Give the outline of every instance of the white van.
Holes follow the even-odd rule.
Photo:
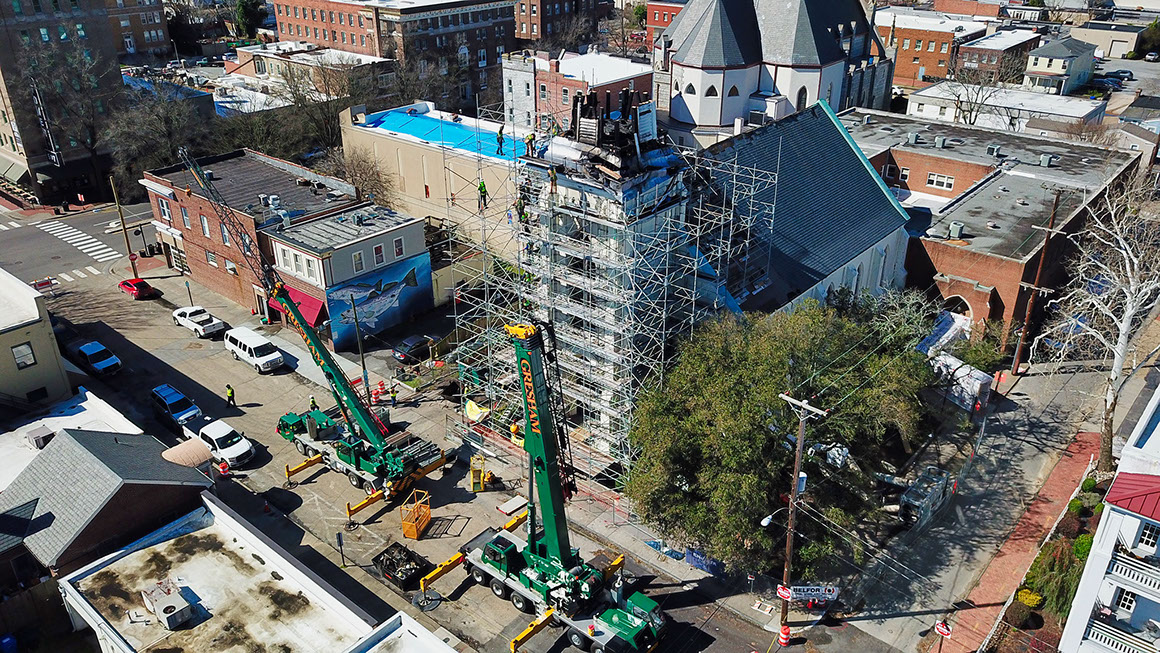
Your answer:
[[[246,327],[236,327],[225,332],[224,341],[226,350],[231,352],[235,360],[241,360],[252,366],[260,373],[272,371],[285,363],[280,351],[268,339]]]

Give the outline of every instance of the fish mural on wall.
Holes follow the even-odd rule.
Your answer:
[[[357,348],[355,317],[357,313],[358,327],[363,336],[377,334],[417,316],[434,307],[430,254],[425,252],[356,277],[343,284],[327,289],[327,309],[332,318],[330,325],[332,339],[336,350],[352,351]]]

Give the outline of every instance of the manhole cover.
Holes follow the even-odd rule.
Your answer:
[[[53,256],[52,255],[51,260],[60,260],[62,257],[58,255],[57,256]]]
[[[188,350],[199,350],[204,348],[204,343],[198,342],[191,342],[186,344],[184,348]]]

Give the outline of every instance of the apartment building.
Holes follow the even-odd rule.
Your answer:
[[[1056,40],[1028,52],[1028,63],[1024,77],[1023,85],[1033,91],[1058,95],[1068,95],[1081,89],[1092,79],[1094,72],[1096,46],[1073,38],[1070,37]]]
[[[954,69],[951,76],[959,81],[1017,83],[1021,82],[1027,63],[1028,54],[1040,44],[1040,34],[1029,30],[1002,30],[962,44],[959,48]]]
[[[564,0],[560,2],[552,2],[541,0],[522,0],[516,3],[515,25],[517,38],[526,41],[539,41],[551,42],[554,36],[561,36],[564,31],[590,31],[596,23],[596,0]]]
[[[570,127],[572,105],[594,91],[602,107],[623,89],[647,92],[652,88],[653,71],[651,66],[620,57],[595,52],[582,55],[566,52],[555,58],[544,52],[505,53],[502,64],[504,83],[504,100],[508,123],[548,130],[554,127],[563,132]]]
[[[69,397],[70,384],[52,328],[45,297],[21,280],[0,268],[0,324],[0,411],[7,409],[28,410],[33,404],[47,404]]]
[[[114,45],[119,56],[136,55],[165,55],[173,51],[168,31],[165,13],[161,0],[106,0],[110,29],[114,37]]]
[[[655,42],[656,37],[669,26],[686,4],[686,0],[656,0],[646,3],[646,19],[645,23],[647,44],[650,48]]]
[[[366,75],[368,80],[385,91],[388,77],[394,70],[395,61],[370,55],[353,53],[333,48],[321,47],[309,42],[288,40],[236,48],[237,60],[226,64],[226,74],[277,82],[296,77],[312,79],[317,90],[323,94],[334,93],[343,90],[351,74]]]
[[[351,0],[292,0],[273,4],[279,39],[308,42],[320,46],[348,52],[396,60],[399,66],[416,66],[418,75],[448,75],[453,68],[461,75],[457,105],[470,106],[475,95],[500,82],[500,56],[513,49],[516,37],[513,2],[507,1],[481,0],[372,0],[364,3]]]
[[[931,80],[947,79],[958,56],[958,48],[961,44],[983,37],[986,33],[986,24],[966,17],[927,11],[910,10],[894,8],[875,12],[875,29],[887,47],[895,49],[894,84],[910,88],[921,88],[929,84]]]
[[[54,68],[34,77],[26,75],[23,63],[43,44],[55,43],[64,48],[80,40],[77,48],[87,52],[96,64],[93,110],[102,113],[112,109],[100,97],[122,83],[105,0],[15,0],[0,4],[0,38],[4,44],[0,49],[0,193],[13,203],[53,204],[62,201],[78,202],[82,196],[88,201],[108,195],[108,184],[102,171],[108,163],[104,156],[94,164],[82,142],[85,136],[58,113],[53,114],[52,88],[34,88],[36,78],[51,86],[64,77],[60,68]]]

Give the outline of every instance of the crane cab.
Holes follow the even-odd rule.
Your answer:
[[[501,535],[498,535],[484,547],[482,554],[483,561],[509,577],[517,576],[525,568],[526,564],[523,554],[514,543]]]

